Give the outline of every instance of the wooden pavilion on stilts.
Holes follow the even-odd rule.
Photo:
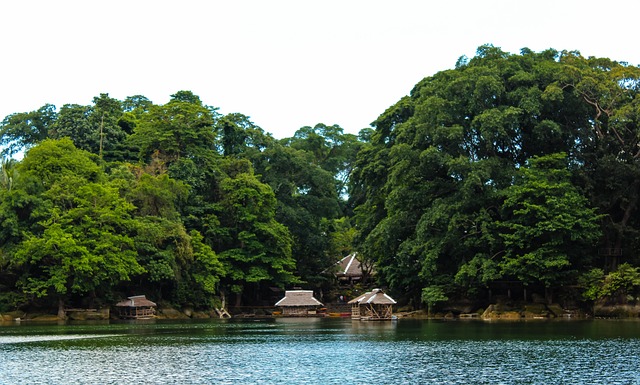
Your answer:
[[[375,289],[347,302],[351,305],[352,315],[352,319],[365,320],[389,320],[393,319],[393,306],[397,302],[380,289]]]
[[[155,314],[156,303],[153,302],[147,299],[145,295],[139,295],[135,296],[132,296],[127,299],[116,304],[119,312],[119,317],[125,319],[146,319],[153,318]]]

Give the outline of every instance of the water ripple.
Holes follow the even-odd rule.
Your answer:
[[[161,326],[154,332],[123,334],[52,335],[46,336],[0,336],[0,384],[30,383],[35,384],[290,384],[624,384],[640,384],[639,363],[640,339],[633,337],[597,338],[577,335],[497,338],[493,334],[477,336],[478,331],[453,325],[396,325],[365,326],[346,322],[337,324],[278,324],[258,326],[232,323],[211,325]],[[510,326],[490,326],[505,335]],[[449,338],[447,333],[455,334],[450,328],[459,328],[458,338]],[[23,341],[7,342],[21,337]]]

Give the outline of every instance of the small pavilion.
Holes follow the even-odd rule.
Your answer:
[[[315,315],[318,309],[324,305],[314,297],[312,290],[287,290],[283,298],[274,305],[281,308],[283,316],[302,316]]]
[[[116,304],[118,309],[120,318],[129,319],[145,319],[154,317],[157,304],[147,299],[145,295],[138,295],[136,296],[132,296],[127,299]]]
[[[395,300],[386,294],[380,289],[374,289],[370,292],[368,292],[348,302],[351,306],[352,319],[365,320],[390,320],[393,316],[392,312],[393,306],[396,302]]]

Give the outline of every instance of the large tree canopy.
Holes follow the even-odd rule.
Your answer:
[[[632,229],[636,228],[638,153],[636,142],[639,134],[636,116],[640,75],[639,68],[605,59],[584,58],[577,52],[547,50],[538,54],[524,48],[519,55],[508,54],[493,46],[482,46],[472,60],[460,59],[455,69],[440,72],[419,82],[409,94],[375,120],[370,142],[359,152],[350,190],[357,193],[356,221],[359,231],[359,247],[366,256],[376,261],[382,282],[418,301],[423,287],[444,287],[448,293],[468,295],[499,279],[517,279],[526,284],[534,282],[546,287],[557,286],[572,276],[563,273],[603,262],[597,258],[599,250],[614,250],[625,259],[635,260],[637,241]],[[557,153],[567,154],[564,166],[558,164]]]
[[[639,196],[640,192],[640,68],[605,58],[585,58],[575,51],[555,51],[508,53],[490,45],[480,47],[475,57],[459,59],[455,67],[425,78],[356,137],[336,125],[319,124],[301,127],[291,138],[275,139],[242,113],[221,114],[190,91],[177,91],[166,104],[155,104],[140,94],[121,101],[100,93],[90,105],[66,104],[59,110],[48,104],[35,111],[11,114],[0,123],[0,145],[5,156],[28,150],[22,161],[3,159],[0,172],[0,288],[13,294],[0,297],[0,304],[51,298],[72,302],[88,294],[105,300],[140,290],[180,306],[210,307],[219,293],[236,293],[238,301],[263,303],[272,288],[299,285],[327,292],[335,283],[324,274],[345,254],[357,249],[365,266],[373,266],[378,283],[404,302],[432,307],[443,301],[488,298],[493,287],[516,282],[530,292],[544,291],[549,300],[557,292],[570,299],[584,285],[586,298],[614,297],[624,301],[623,292],[635,293],[640,246]]]

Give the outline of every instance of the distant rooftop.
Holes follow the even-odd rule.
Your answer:
[[[135,296],[132,296],[127,299],[116,304],[117,307],[153,307],[157,306],[155,303],[147,299],[145,295],[139,295]]]
[[[352,253],[347,256],[341,259],[338,263],[338,270],[336,273],[337,276],[356,277],[362,276],[361,264],[357,257],[357,253]]]
[[[309,290],[293,290],[285,292],[285,297],[276,303],[275,306],[285,306],[283,307],[292,306],[323,306],[323,304],[313,297],[313,291]]]

